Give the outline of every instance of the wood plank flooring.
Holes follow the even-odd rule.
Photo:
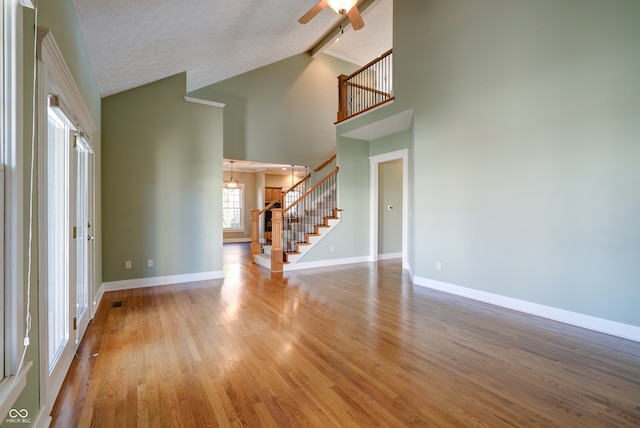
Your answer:
[[[431,426],[436,427],[511,427],[515,426],[616,427],[640,425],[640,344],[413,286],[397,260],[291,272],[279,276],[245,262],[225,265],[226,279],[106,293],[96,316],[81,345],[52,413],[54,427],[365,427]]]

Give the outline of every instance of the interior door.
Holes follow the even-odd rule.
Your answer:
[[[75,247],[75,273],[74,298],[71,303],[74,309],[73,328],[76,348],[79,343],[88,325],[90,317],[89,304],[91,297],[90,293],[93,289],[93,241],[94,237],[93,230],[93,154],[90,146],[84,137],[76,134],[74,145],[74,160],[75,170],[73,175],[75,179],[75,204],[75,222],[73,235]]]

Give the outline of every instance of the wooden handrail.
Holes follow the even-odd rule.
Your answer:
[[[306,180],[310,178],[311,174],[307,174],[307,176],[306,176],[288,190],[280,195],[279,197],[274,200],[264,208],[260,211],[258,215],[262,215],[265,212],[270,209],[277,203],[281,201],[288,193],[292,191],[302,183]]]
[[[347,77],[347,79],[349,79],[360,73],[368,68],[374,64],[380,61],[384,58],[388,56],[392,53],[392,49],[391,49],[381,55],[368,63]]]
[[[334,154],[332,156],[319,166],[313,170],[315,171],[313,172],[317,172],[324,168],[327,165],[336,158],[336,156],[338,155]]]
[[[326,181],[332,176],[338,173],[339,169],[340,168],[336,166],[336,168],[330,173],[311,188],[308,190],[301,196],[291,204],[289,206],[282,210],[283,214],[287,212],[294,206],[299,203],[299,202],[305,198],[313,191]]]

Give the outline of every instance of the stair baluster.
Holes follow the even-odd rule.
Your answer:
[[[269,267],[274,272],[283,272],[285,263],[294,262],[301,257],[320,239],[321,229],[333,227],[339,222],[337,204],[337,174],[340,168],[336,168],[307,191],[301,190],[305,188],[310,176],[306,177],[288,191],[290,192],[296,188],[303,194],[285,208],[273,208],[278,201],[286,202],[285,193],[262,210],[251,210],[252,228],[251,257],[253,262]],[[265,222],[265,215],[269,209],[271,214],[271,230],[265,232],[263,226]]]
[[[286,225],[283,229],[282,234],[285,261],[288,254],[295,254],[300,253],[300,246],[310,244],[310,236],[318,235],[318,228],[328,226],[329,218],[334,218],[334,209],[337,209],[337,200],[336,195],[338,166],[335,169],[303,195],[283,210]]]

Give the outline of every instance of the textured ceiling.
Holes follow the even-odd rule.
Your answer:
[[[316,4],[316,0],[72,0],[102,96],[106,96],[187,71],[187,91],[191,91],[309,50],[333,27],[339,23],[340,17],[328,7],[304,26],[296,20]],[[357,32],[347,28],[340,41],[327,47],[322,52],[363,65],[392,46],[392,0],[377,0],[363,12],[365,28]]]

